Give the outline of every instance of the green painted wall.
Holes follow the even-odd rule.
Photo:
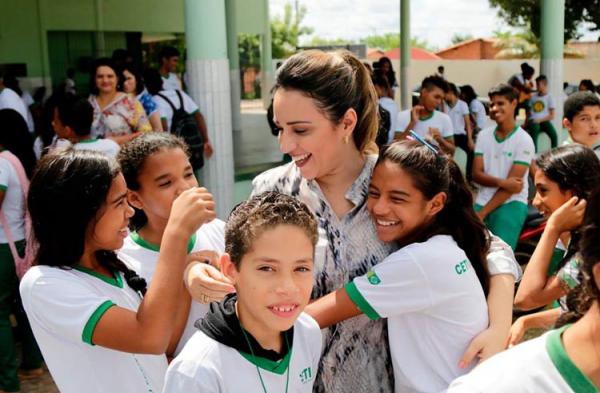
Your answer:
[[[56,73],[50,70],[51,62],[56,69],[57,56],[49,56],[48,32],[76,32],[95,31],[97,23],[96,13],[97,3],[102,13],[102,31],[110,32],[184,33],[184,0],[6,0],[2,0],[2,12],[0,12],[0,63],[26,63],[29,77],[49,76]],[[262,19],[264,5],[261,0],[236,0],[237,12],[244,17],[238,19],[238,32],[260,34],[265,25]],[[124,34],[113,35],[105,34],[106,52],[110,54],[114,45],[125,42]],[[52,46],[58,47],[54,38]],[[218,0],[196,0],[200,1],[220,1]]]

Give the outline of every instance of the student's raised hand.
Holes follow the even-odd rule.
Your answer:
[[[463,355],[459,363],[459,368],[463,369],[467,367],[472,361],[476,360],[479,362],[483,361],[505,349],[507,344],[507,338],[505,332],[501,333],[493,328],[488,328],[477,335],[471,342],[469,346]]]
[[[184,278],[187,287],[192,299],[200,303],[206,304],[215,301],[220,301],[228,294],[236,291],[230,280],[226,277],[216,268],[208,264],[200,262],[195,262],[190,265],[186,271]]]
[[[566,202],[552,213],[547,224],[549,228],[553,228],[559,233],[570,231],[578,227],[582,224],[587,204],[586,199],[580,199],[577,197],[572,197]]]
[[[183,231],[186,236],[191,236],[203,224],[212,221],[216,216],[215,209],[215,205],[212,194],[211,195],[205,187],[194,187],[183,192],[177,197],[173,203],[167,226],[178,229]]]
[[[509,177],[511,178],[503,179],[500,184],[500,188],[501,188],[513,194],[518,193],[522,190],[523,186],[523,181],[521,178],[513,177]]]
[[[412,107],[411,112],[411,123],[414,124],[418,121],[420,116],[420,112],[426,108],[422,105],[416,105]]]

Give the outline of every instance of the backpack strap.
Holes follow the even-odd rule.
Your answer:
[[[174,104],[164,95],[160,93],[157,94],[157,95],[164,99],[171,107],[174,113],[177,111],[177,108],[175,108]]]
[[[178,109],[185,110],[183,102],[183,99],[180,91],[179,90],[175,90],[177,95],[178,95],[179,100],[180,104],[180,108]]]

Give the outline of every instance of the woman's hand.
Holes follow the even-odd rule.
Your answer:
[[[511,347],[520,343],[522,340],[526,331],[527,331],[526,320],[524,317],[519,317],[513,324],[510,329],[508,343],[508,347]]]

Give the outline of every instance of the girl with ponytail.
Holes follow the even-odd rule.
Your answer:
[[[116,161],[100,153],[68,149],[44,156],[31,181],[28,199],[34,237],[39,246],[34,266],[24,275],[20,287],[24,308],[52,376],[61,392],[161,391],[167,364],[165,352],[177,342],[181,332],[173,328],[181,317],[180,307],[185,297],[182,283],[188,240],[201,224],[215,218],[212,196],[202,189],[194,188],[182,192],[174,203],[162,240],[159,261],[153,281],[146,292],[145,282],[127,268],[123,257],[115,255],[128,233],[127,226],[133,212],[127,201],[127,186]]]
[[[322,328],[364,313],[371,319],[387,318],[389,343],[394,371],[395,391],[439,392],[445,390],[453,379],[469,371],[471,367],[458,367],[464,352],[475,337],[488,327],[488,311],[486,297],[489,287],[489,275],[486,258],[489,247],[488,235],[484,225],[473,210],[471,193],[456,164],[433,149],[414,141],[403,141],[392,144],[382,151],[375,167],[369,188],[367,205],[380,241],[397,243],[400,248],[364,274],[355,278],[344,287],[312,303],[306,308],[306,312],[314,317]]]

